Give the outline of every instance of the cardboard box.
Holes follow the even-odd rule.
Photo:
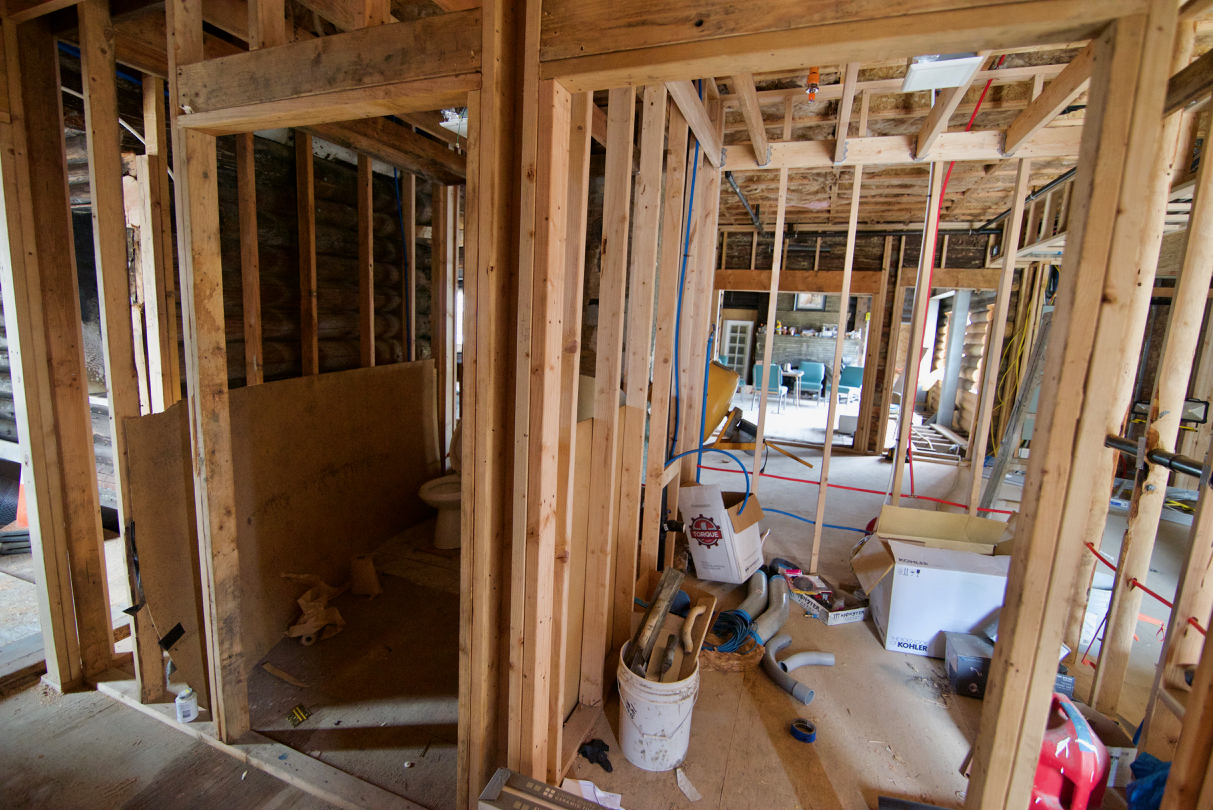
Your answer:
[[[993,654],[993,644],[982,636],[950,632],[945,632],[945,653],[946,672],[954,692],[959,695],[983,699],[986,688],[990,664]]]
[[[795,586],[791,591],[790,596],[795,603],[804,608],[806,615],[814,617],[830,626],[863,621],[869,614],[867,603],[848,592],[835,588],[822,578],[817,576],[808,576],[807,579],[818,585],[818,592],[798,592]],[[796,580],[803,580],[807,577],[797,577]]]
[[[763,563],[759,525],[763,512],[756,498],[751,496],[742,510],[743,492],[722,492],[719,486],[708,484],[684,484],[680,491],[679,510],[688,538],[688,543],[698,579],[735,584],[745,582]]]
[[[884,506],[875,532],[852,557],[852,567],[869,599],[872,616],[887,650],[940,658],[945,657],[945,632],[972,633],[1002,605],[1010,562],[1008,541],[997,542],[1007,533],[1007,524],[980,518]]]
[[[1118,724],[1089,706],[1074,700],[1080,712],[1087,720],[1093,731],[1108,750],[1109,758],[1109,766],[1108,787],[1125,787],[1133,778],[1130,766],[1137,756],[1137,749],[1132,740]]]

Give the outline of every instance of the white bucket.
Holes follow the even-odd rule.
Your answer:
[[[620,695],[620,741],[624,755],[634,766],[649,771],[669,771],[681,765],[686,756],[689,744],[692,711],[698,695],[699,681],[698,666],[688,678],[672,683],[655,682],[639,677],[622,663],[622,652],[617,676]]]

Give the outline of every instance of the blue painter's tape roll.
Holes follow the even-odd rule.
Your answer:
[[[806,719],[798,718],[792,722],[790,729],[792,736],[800,742],[811,743],[815,741],[817,730],[815,724]]]

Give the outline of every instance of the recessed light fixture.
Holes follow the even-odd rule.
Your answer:
[[[909,60],[907,72],[902,87],[902,92],[912,92],[962,86],[969,82],[976,71],[980,69],[985,58],[974,52],[937,55],[928,55],[913,57]]]

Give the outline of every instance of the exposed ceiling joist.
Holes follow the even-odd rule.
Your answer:
[[[1011,124],[1007,129],[1005,152],[1008,156],[1012,155],[1028,140],[1060,114],[1076,98],[1087,89],[1090,80],[1093,58],[1093,45],[1088,45],[1053,82],[1048,85]]]
[[[756,89],[753,75],[747,71],[731,78],[737,95],[741,101],[740,108],[748,130],[755,154],[763,166],[770,160],[769,147],[761,110],[758,102]]]
[[[936,99],[933,106],[917,136],[916,157],[921,160],[927,158],[931,148],[941,134],[946,132],[951,117],[976,78],[977,70],[963,85],[944,89]],[[984,60],[990,55],[988,50],[977,54]]]
[[[704,153],[713,167],[720,168],[722,164],[722,142],[693,83],[689,80],[666,82],[670,95],[678,105],[680,110],[701,146]]]

